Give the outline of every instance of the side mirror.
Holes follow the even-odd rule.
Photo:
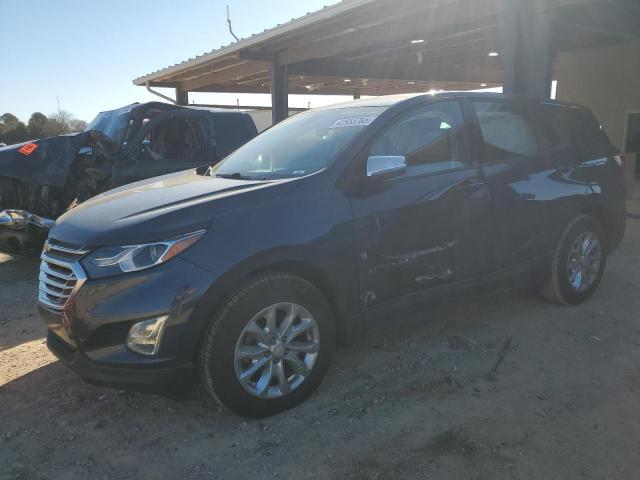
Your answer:
[[[369,156],[367,162],[367,177],[371,178],[401,175],[407,168],[405,156]]]

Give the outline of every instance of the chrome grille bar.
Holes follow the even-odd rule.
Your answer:
[[[79,289],[87,278],[79,262],[80,258],[88,253],[88,250],[70,248],[51,240],[46,241],[41,257],[41,264],[39,278],[39,290],[38,301],[41,306],[55,313],[61,313],[75,292]]]
[[[48,242],[49,251],[55,252],[59,252],[63,254],[78,257],[83,256],[89,252],[88,250],[74,249],[57,244],[51,241]]]
[[[63,280],[65,281],[60,281],[59,277],[52,275],[47,275],[43,269],[39,275],[39,281],[62,289],[67,288],[71,288],[74,286],[67,283],[69,279]]]
[[[75,279],[74,275],[73,274],[69,275],[66,275],[58,271],[54,270],[43,260],[41,264],[41,272],[47,275],[55,277],[66,280],[71,280]]]

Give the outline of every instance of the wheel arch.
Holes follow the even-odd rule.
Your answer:
[[[576,213],[576,215],[584,215],[593,217],[601,224],[606,236],[605,240],[607,245],[605,245],[607,253],[609,252],[609,247],[612,241],[611,235],[613,234],[612,230],[613,222],[607,210],[603,205],[597,204],[593,204],[586,206]]]
[[[253,268],[248,268],[246,264],[240,265],[220,277],[202,297],[193,314],[194,318],[199,324],[199,333],[193,356],[197,357],[209,321],[239,286],[248,279],[256,275],[272,272],[289,274],[300,278],[312,284],[322,293],[330,307],[334,316],[338,345],[348,345],[354,343],[362,336],[364,328],[363,323],[363,318],[359,311],[354,312],[353,304],[357,305],[357,293],[355,298],[350,298],[354,294],[350,292],[341,292],[321,267],[310,262],[298,259],[282,259],[273,261],[251,262]]]

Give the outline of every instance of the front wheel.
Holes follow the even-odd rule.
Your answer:
[[[242,284],[227,300],[210,324],[205,335],[200,359],[202,378],[206,390],[228,410],[247,417],[265,417],[293,407],[306,399],[317,388],[327,371],[335,344],[335,328],[329,305],[319,290],[303,279],[285,273],[265,273],[252,278]]]
[[[541,294],[549,300],[559,304],[572,305],[581,303],[588,299],[596,290],[603,275],[606,263],[606,248],[604,231],[600,223],[596,218],[585,215],[574,216],[563,232],[552,256],[549,273],[546,281],[541,290]]]

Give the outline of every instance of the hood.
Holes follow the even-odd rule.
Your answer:
[[[237,200],[241,203],[255,201],[248,198],[239,198],[240,194],[269,189],[292,181],[252,181],[228,179],[200,175],[192,170],[141,181],[112,190],[84,202],[59,218],[50,233],[50,237],[68,244],[93,247],[98,246],[133,244],[165,239],[199,229],[208,228],[217,212],[230,205],[220,200]]]
[[[23,143],[0,148],[0,176],[12,178],[39,185],[64,186],[73,161],[80,148],[84,145],[93,137],[99,137],[103,140],[107,139],[98,131],[85,131],[75,134],[65,135],[30,141]]]

